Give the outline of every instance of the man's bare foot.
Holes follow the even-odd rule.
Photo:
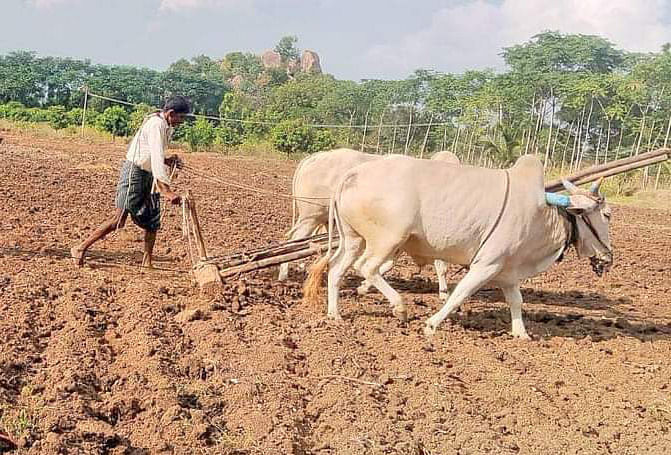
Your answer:
[[[154,269],[152,261],[152,259],[143,258],[142,267],[145,268],[150,269]]]
[[[84,251],[77,246],[73,246],[70,251],[72,259],[77,267],[82,267],[84,263]]]

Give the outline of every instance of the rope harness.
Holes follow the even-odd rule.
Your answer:
[[[471,266],[475,260],[482,249],[486,243],[491,237],[499,225],[503,215],[508,203],[510,190],[510,179],[509,170],[505,169],[504,171],[505,175],[505,192],[503,201],[501,205],[501,208],[495,221],[473,256],[470,262]]]
[[[570,214],[565,208],[558,208],[558,211],[561,216],[566,219],[569,224],[570,224],[571,228],[567,236],[559,256],[556,261],[557,262],[563,261],[566,252],[569,248],[577,242],[578,236],[577,220],[575,216]]]
[[[184,163],[183,169],[186,173],[194,177],[202,178],[212,183],[231,187],[241,189],[260,194],[284,198],[286,199],[299,201],[304,203],[322,206],[324,204],[315,201],[328,201],[331,197],[318,197],[294,196],[289,194],[256,188],[251,186],[239,183],[227,181],[193,166]]]
[[[499,225],[508,203],[510,190],[510,179],[509,170],[505,169],[504,171],[505,175],[505,192],[503,201],[501,205],[501,208],[495,221],[479,246],[468,265],[464,265],[458,270],[452,274],[451,278],[453,278],[458,274],[463,271],[469,269],[486,243],[494,233],[496,229]]]

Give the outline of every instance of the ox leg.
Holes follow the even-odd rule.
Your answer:
[[[373,287],[369,280],[365,279],[362,283],[357,289],[358,295],[365,295],[370,292],[371,287]],[[394,263],[393,258],[383,263],[379,270],[379,275],[383,275],[393,268]],[[360,270],[359,271],[361,274]]]
[[[404,322],[408,320],[408,312],[406,307],[400,294],[390,286],[378,271],[375,273],[369,276],[368,281],[384,295],[389,301],[392,307],[392,312],[400,321]]]
[[[402,321],[407,321],[408,317],[408,313],[400,294],[389,285],[380,273],[381,266],[389,262],[393,262],[393,256],[390,255],[391,259],[385,261],[384,259],[380,260],[372,254],[372,250],[367,247],[364,260],[360,262],[360,269],[365,279],[382,293],[388,300],[392,307],[393,314]]]
[[[442,308],[426,321],[424,332],[426,336],[432,336],[435,332],[437,328],[443,320],[459,307],[463,302],[500,271],[500,266],[496,265],[488,265],[486,266],[476,266],[472,267],[462,280],[458,283]]]
[[[502,288],[506,300],[510,305],[512,328],[512,336],[518,338],[526,340],[531,340],[530,336],[527,334],[522,317],[521,310],[521,306],[523,299],[518,285],[507,287]]]
[[[320,225],[315,219],[310,218],[308,219],[299,220],[295,226],[291,231],[291,235],[289,241],[305,238],[310,236]],[[278,281],[283,281],[287,280],[289,271],[289,263],[282,263],[279,267]]]
[[[328,279],[328,307],[327,316],[332,319],[341,320],[338,308],[339,288],[343,277],[363,248],[363,240],[359,237],[354,237],[342,235],[343,248],[336,256],[332,258],[329,264]]]
[[[449,297],[449,290],[446,277],[447,271],[447,263],[444,261],[438,259],[434,261],[434,265],[438,279],[439,283],[439,299],[446,301]]]

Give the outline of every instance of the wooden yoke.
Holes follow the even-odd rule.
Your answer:
[[[190,223],[191,230],[195,240],[198,253],[198,261],[193,268],[194,275],[198,283],[202,293],[212,296],[221,288],[222,282],[218,268],[215,264],[207,263],[208,257],[197,214],[196,205],[189,191],[187,191],[184,197]]]
[[[566,179],[577,185],[588,183],[607,177],[656,164],[666,161],[671,155],[671,149],[661,148],[656,150],[630,157],[610,162],[606,164],[592,166],[569,176]],[[545,184],[545,191],[552,192],[563,191],[562,179],[559,179]]]

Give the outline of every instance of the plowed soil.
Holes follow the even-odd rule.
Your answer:
[[[0,438],[0,447],[18,454],[194,454],[472,454],[563,453],[671,454],[671,212],[615,206],[611,233],[617,256],[612,272],[601,280],[574,254],[524,285],[524,315],[532,342],[509,337],[510,316],[499,290],[484,289],[466,302],[460,313],[444,323],[430,342],[421,334],[425,319],[440,307],[434,273],[404,262],[390,273],[390,284],[403,292],[414,315],[407,325],[397,321],[380,295],[356,296],[357,277],[347,279],[341,307],[344,323],[327,322],[324,308],[301,304],[303,271],[295,266],[288,284],[278,284],[274,268],[229,279],[215,298],[202,298],[189,273],[188,253],[181,235],[181,210],[168,207],[156,247],[158,272],[141,269],[142,233],[132,224],[95,246],[84,269],[75,268],[67,256],[69,247],[86,236],[110,214],[124,146],[40,138],[6,130],[1,135],[0,319],[0,430],[18,446]],[[207,244],[212,254],[228,254],[282,241],[291,220],[289,201],[178,175],[176,188],[194,192]],[[188,163],[227,180],[286,194],[295,162],[208,154],[184,154]],[[462,276],[455,266],[453,282]]]

